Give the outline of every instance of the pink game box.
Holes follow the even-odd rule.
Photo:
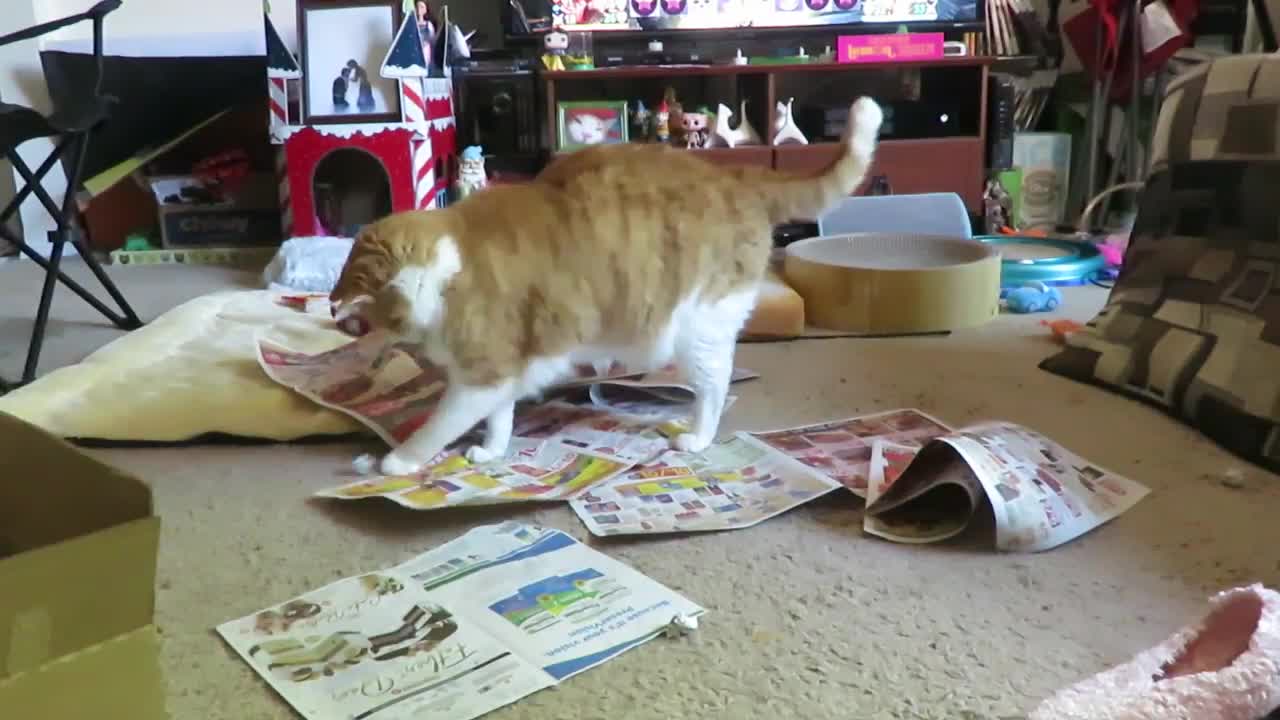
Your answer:
[[[838,62],[843,63],[902,62],[938,59],[944,57],[944,33],[901,33],[896,34],[842,36],[838,38]]]

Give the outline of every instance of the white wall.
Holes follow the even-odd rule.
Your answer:
[[[451,20],[468,32],[478,29],[488,34],[493,41],[500,41],[502,30],[500,24],[500,4],[507,0],[453,0],[448,3]],[[297,22],[297,0],[271,0],[270,19],[286,44],[293,53],[299,53]],[[438,17],[442,5],[441,0],[429,0]]]
[[[298,42],[297,11],[297,5],[296,0],[270,0],[270,11],[269,16],[273,25],[286,45],[291,51],[300,56],[300,50]]]
[[[24,104],[46,112],[51,108],[39,58],[39,42],[33,40],[0,47],[0,96],[4,101]],[[35,199],[29,199],[20,209],[21,225],[27,242],[38,249],[47,245],[47,232],[53,228],[52,221]],[[32,2],[38,4],[41,0],[0,0],[7,5],[6,11],[0,13],[0,36],[38,23]],[[18,151],[19,156],[34,170],[53,147],[47,140],[32,140],[22,145]],[[61,199],[65,186],[65,178],[60,167],[55,167],[46,179],[45,185],[57,201]],[[9,197],[0,198],[0,206],[7,205]],[[15,182],[21,185],[21,180],[15,177]]]
[[[122,7],[107,17],[106,49],[109,54],[137,56],[263,55],[265,45],[261,21],[263,0],[209,0],[195,3],[172,0],[125,0]],[[85,11],[98,0],[30,0],[35,7],[39,23]],[[91,49],[92,23],[83,23],[65,29],[47,38],[44,46],[60,49]],[[26,0],[3,0],[16,3]]]

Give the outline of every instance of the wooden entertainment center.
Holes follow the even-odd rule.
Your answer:
[[[954,57],[920,62],[836,64],[832,63],[682,66],[634,66],[540,73],[545,113],[542,134],[543,147],[550,155],[556,148],[558,102],[618,100],[641,101],[653,109],[667,87],[674,88],[686,109],[707,105],[713,112],[721,102],[737,113],[740,102],[746,101],[749,120],[769,144],[774,137],[774,103],[795,98],[796,122],[811,142],[807,145],[759,146],[692,150],[717,163],[757,165],[797,172],[813,171],[828,163],[837,148],[829,113],[849,106],[858,96],[871,95],[887,110],[886,126],[869,180],[881,179],[893,194],[956,192],[972,214],[981,215],[987,156],[987,85],[991,57]]]

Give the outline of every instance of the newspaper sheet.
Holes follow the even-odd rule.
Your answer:
[[[998,550],[1033,552],[1049,550],[1086,533],[1129,510],[1150,492],[1146,487],[1084,459],[1035,431],[1010,423],[992,422],[974,425],[936,439],[921,448],[879,440],[874,441],[864,527],[867,532],[895,541],[910,543],[938,542],[963,532],[983,504],[992,507]]]
[[[618,476],[638,463],[649,461],[668,450],[671,436],[684,431],[685,421],[660,407],[644,414],[629,414],[606,408],[551,402],[526,409],[517,415],[513,438],[505,456],[483,464],[472,464],[458,449],[447,451],[414,476],[361,477],[341,486],[320,491],[316,496],[341,500],[355,500],[380,497],[414,510],[536,501],[570,500],[589,488]]]
[[[872,448],[875,440],[886,440],[900,445],[917,447],[952,430],[947,425],[923,412],[913,409],[900,409],[820,424],[753,434],[761,441],[836,480],[857,495],[866,497]]]
[[[511,523],[480,528],[394,568],[347,579],[217,627],[218,634],[307,720],[341,718],[379,720],[470,720],[600,664],[659,635],[675,616],[701,615],[702,607],[629,568],[579,543],[563,532]]]
[[[666,419],[659,415],[624,413],[617,409],[592,406],[581,406],[563,402],[548,402],[522,410],[516,417],[513,432],[517,437],[553,441],[632,464],[649,461],[669,448],[672,437],[687,430],[686,418]]]
[[[270,378],[321,405],[347,414],[368,427],[389,445],[397,446],[425,423],[433,411],[446,384],[445,373],[430,363],[417,344],[391,341],[384,335],[375,332],[329,352],[317,354],[298,353],[270,340],[260,339],[258,343],[259,364]],[[601,373],[590,367],[576,368],[577,376],[563,383],[560,389],[590,387],[594,397],[605,398],[612,383],[627,389],[640,389],[667,401],[686,402],[692,398],[692,391],[672,369],[665,369],[649,374],[631,372],[615,364]],[[756,373],[735,369],[734,382],[756,378]]]
[[[571,506],[591,532],[599,536],[728,530],[749,527],[841,487],[839,483],[790,458],[745,433],[696,455],[671,451],[591,489],[571,502]]]
[[[573,497],[595,484],[617,476],[633,465],[614,456],[596,454],[557,442],[542,442],[516,438],[503,458],[485,464],[472,464],[458,452],[449,452],[415,476],[363,478],[349,484],[318,492],[316,496],[342,500],[356,500],[374,497],[382,497],[410,509],[429,510],[447,507],[489,505],[519,502],[563,500]]]

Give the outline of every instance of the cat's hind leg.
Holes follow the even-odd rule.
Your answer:
[[[486,463],[497,459],[505,455],[508,449],[513,432],[515,402],[513,400],[502,404],[486,418],[485,439],[483,444],[470,447],[466,452],[466,458],[473,463]]]
[[[417,473],[451,444],[482,421],[496,414],[504,406],[514,402],[513,382],[506,381],[494,386],[474,386],[457,383],[449,385],[430,419],[397,448],[385,456],[380,463],[380,470],[384,475],[399,476]]]
[[[694,314],[682,328],[676,343],[676,362],[683,372],[695,394],[694,413],[690,432],[678,435],[673,440],[674,449],[687,452],[700,452],[710,446],[717,435],[732,376],[737,337],[755,305],[756,293],[754,289],[733,294]]]

